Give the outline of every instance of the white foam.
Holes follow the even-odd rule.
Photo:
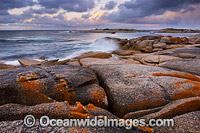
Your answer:
[[[87,46],[85,46],[85,50],[81,50],[74,52],[70,55],[64,58],[60,59],[61,60],[71,59],[81,55],[84,53],[86,53],[90,51],[96,51],[107,52],[109,53],[115,50],[116,50],[120,49],[118,44],[113,40],[109,39],[101,38],[102,39],[97,39],[96,41],[92,43]],[[79,47],[79,46],[83,47],[81,45],[77,45],[74,47]]]

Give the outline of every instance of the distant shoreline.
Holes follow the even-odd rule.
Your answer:
[[[184,29],[175,29],[171,28],[156,30],[145,30],[129,29],[111,29],[105,28],[107,29],[100,29],[84,30],[80,30],[77,32],[86,33],[132,33],[141,32],[145,32],[160,33],[200,33],[200,30]]]

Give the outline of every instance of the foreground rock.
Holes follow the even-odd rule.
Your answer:
[[[186,72],[198,75],[200,76],[200,59],[182,59],[180,60],[168,61],[159,65],[161,67],[172,69]]]
[[[112,55],[108,53],[104,52],[94,52],[90,51],[92,52],[85,53],[80,56],[74,58],[77,59],[90,58],[108,58],[112,57]]]
[[[200,96],[199,90],[200,82],[200,77],[193,75],[181,72],[171,70],[162,68],[133,64],[125,64],[121,65],[93,65],[88,68],[94,70],[98,77],[100,83],[107,93],[108,99],[109,110],[114,114],[121,117],[130,112],[134,112],[136,111],[150,109],[158,107],[165,105],[170,102],[175,100],[182,99],[190,97]]]
[[[85,107],[78,102],[74,106],[70,106],[68,102],[56,102],[54,103],[47,103],[34,106],[27,106],[15,104],[8,104],[1,106],[0,107],[0,131],[3,132],[9,132],[10,130],[15,131],[23,130],[23,132],[32,130],[33,131],[39,131],[37,130],[43,131],[44,129],[45,128],[45,133],[49,130],[58,132],[58,130],[65,132],[74,129],[78,132],[87,131],[87,132],[92,131],[107,131],[132,132],[144,132],[147,130],[143,128],[131,127],[133,128],[128,130],[124,127],[118,128],[120,127],[102,127],[100,128],[96,126],[97,127],[90,127],[90,126],[86,128],[82,127],[74,127],[75,125],[68,126],[66,127],[62,126],[62,129],[61,127],[40,127],[37,119],[39,119],[43,116],[48,116],[49,118],[60,119],[64,120],[65,119],[83,119],[98,117],[98,119],[102,119],[103,117],[107,117],[107,119],[118,119],[118,118],[109,112],[103,109],[96,107],[92,104],[89,104]],[[27,114],[32,115],[36,118],[37,123],[32,128],[28,128],[25,126],[21,126],[25,124],[22,120],[23,120]],[[22,125],[17,125],[18,122],[22,124]],[[151,131],[151,128],[146,128],[149,130]]]
[[[178,116],[174,117],[173,118],[175,122],[175,126],[173,127],[157,127],[153,128],[153,132],[160,133],[183,133],[187,132],[190,133],[188,132],[198,133],[200,130],[200,111],[195,111],[197,112],[192,112]]]
[[[0,89],[2,93],[0,95],[0,105],[10,103],[16,103],[24,105],[34,105],[44,103],[49,103],[57,101],[69,101],[70,104],[74,104],[76,101],[80,101],[84,104],[92,103],[98,106],[103,108],[107,108],[107,98],[106,94],[103,89],[98,85],[98,81],[95,74],[90,70],[86,68],[75,66],[63,65],[58,66],[40,67],[31,67],[14,69],[2,71],[0,74]]]
[[[188,98],[174,101],[165,106],[159,111],[158,112],[154,113],[141,117],[142,118],[148,121],[148,120],[153,119],[160,119],[171,118],[175,116],[180,115],[191,112],[195,111],[199,111],[200,109],[200,97],[194,97],[192,98]]]

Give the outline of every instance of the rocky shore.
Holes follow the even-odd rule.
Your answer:
[[[77,32],[86,33],[131,33],[140,32],[144,32],[159,33],[200,33],[200,30],[184,29],[179,29],[169,28],[158,30],[145,30],[129,29],[111,29],[105,28],[107,29],[100,29],[84,30],[79,31]]]
[[[154,36],[147,36],[134,39],[105,38],[114,40],[122,48],[111,53],[99,52],[92,52],[86,53],[76,58],[62,61],[56,60],[46,60],[43,56],[44,61],[39,61],[28,59],[19,59],[20,67],[0,64],[0,132],[98,132],[137,132],[174,133],[179,132],[184,133],[200,131],[200,39],[200,35],[188,37]],[[45,115],[57,119],[85,119],[88,115],[92,118],[95,116],[101,117],[106,116],[111,119],[151,119],[168,119],[173,118],[175,121],[175,127],[135,127],[130,130],[124,128],[114,127],[41,127],[38,123],[39,118]],[[27,114],[34,115],[37,119],[34,127],[30,128],[26,127],[23,123],[23,119]],[[118,58],[111,58],[113,54]]]

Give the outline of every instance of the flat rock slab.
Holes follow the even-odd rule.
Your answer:
[[[179,60],[174,60],[165,62],[161,64],[158,65],[161,67],[162,67],[176,70],[190,73],[198,75],[200,75],[200,59],[183,59]]]
[[[127,64],[125,62],[117,59],[102,59],[88,58],[84,58],[86,59],[81,59],[80,62],[82,66],[87,67],[93,65],[98,65],[113,64]]]
[[[187,45],[182,48],[178,48],[170,50],[163,51],[158,52],[155,54],[159,54],[166,53],[166,51],[168,51],[169,54],[167,55],[175,56],[180,55],[179,57],[185,58],[188,56],[185,56],[190,54],[191,55],[187,58],[191,57],[190,58],[192,57],[196,59],[200,59],[200,51],[199,53],[200,49],[200,44],[196,44],[194,45],[188,45],[187,47]],[[186,55],[183,55],[184,54]]]
[[[173,118],[175,122],[175,126],[173,127],[157,127],[153,128],[153,132],[158,133],[198,133],[200,130],[200,111],[195,111],[197,112],[192,112],[178,116],[174,117]]]
[[[78,66],[64,65],[58,65],[60,66],[40,67],[32,67],[20,68],[16,69],[4,70],[0,72],[0,91],[1,89],[0,98],[0,105],[10,103],[16,103],[24,105],[34,105],[44,103],[48,103],[58,101],[67,101],[71,104],[75,104],[76,101],[80,101],[83,104],[87,104],[92,103],[103,108],[107,108],[107,98],[106,94],[103,89],[98,84],[98,80],[94,72],[86,68]]]
[[[107,94],[108,98],[109,110],[114,114],[121,117],[130,112],[134,112],[136,111],[150,109],[158,107],[165,105],[170,102],[175,100],[180,99],[197,96],[200,96],[200,92],[198,87],[200,86],[200,77],[193,75],[185,73],[163,68],[134,64],[124,64],[120,65],[93,65],[88,68],[92,69],[97,75],[101,85],[105,90]]]

